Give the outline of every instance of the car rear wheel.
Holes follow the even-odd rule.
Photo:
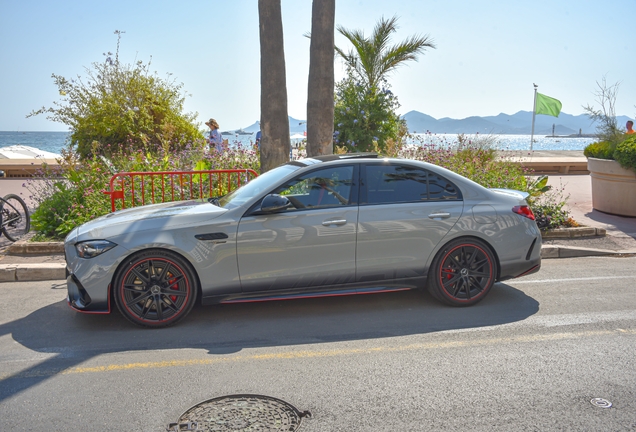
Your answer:
[[[191,310],[196,300],[197,288],[196,278],[190,264],[180,256],[172,252],[163,250],[152,250],[131,256],[119,269],[114,279],[114,298],[119,311],[130,321],[141,326],[158,328],[172,325],[185,317]]]
[[[497,262],[489,247],[482,241],[475,239],[458,239],[446,245],[435,257],[429,271],[428,284],[428,290],[435,298],[447,304],[455,306],[468,306],[476,303],[483,299],[493,286],[497,273]]]

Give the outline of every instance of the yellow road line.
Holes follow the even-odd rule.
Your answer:
[[[46,376],[112,372],[118,371],[212,365],[216,364],[271,360],[298,359],[344,356],[424,350],[443,349],[517,343],[532,343],[614,335],[636,335],[636,329],[616,329],[614,330],[603,330],[508,337],[459,341],[452,341],[411,344],[391,347],[378,346],[366,348],[358,348],[323,350],[308,350],[274,353],[217,357],[203,359],[171,360],[155,362],[142,362],[90,367],[75,367],[64,369],[34,369],[11,375],[9,374],[0,376],[0,382],[12,378],[48,377]]]

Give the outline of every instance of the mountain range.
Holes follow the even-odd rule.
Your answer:
[[[438,119],[417,111],[411,111],[402,116],[406,121],[410,133],[447,133],[452,134],[461,133],[472,134],[476,133],[485,134],[507,134],[530,135],[532,130],[532,112],[526,111],[520,111],[512,115],[502,113],[496,116],[479,117],[475,116],[459,119],[444,118]],[[575,116],[563,112],[557,117],[542,115],[535,115],[534,135],[552,135],[554,130],[554,135],[589,134],[595,134],[596,124],[585,114]],[[625,116],[617,116],[618,125],[621,129],[629,118]]]
[[[464,133],[469,134],[506,134],[529,135],[532,130],[532,112],[526,111],[520,111],[512,115],[502,113],[496,116],[489,116],[483,117],[473,116],[462,119],[442,118],[438,119],[418,111],[410,111],[401,117],[406,121],[410,133],[423,133],[428,132],[441,134],[445,133],[452,134]],[[588,135],[595,134],[596,124],[584,113],[576,116],[561,112],[558,117],[535,115],[535,135],[552,135],[554,130],[554,135],[568,135],[579,134]],[[289,116],[290,134],[306,132],[306,121],[296,119]],[[242,130],[249,132],[256,132],[261,128],[258,121]],[[629,117],[625,116],[617,116],[618,128],[623,128]]]

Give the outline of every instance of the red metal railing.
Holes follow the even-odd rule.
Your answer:
[[[110,195],[112,212],[116,211],[116,201],[119,200],[121,204],[120,209],[153,203],[199,198],[204,198],[224,195],[246,183],[258,175],[253,169],[235,169],[229,170],[183,171],[177,172],[124,172],[113,175],[110,181],[110,190],[102,193]]]

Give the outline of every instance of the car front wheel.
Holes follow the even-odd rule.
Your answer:
[[[114,298],[119,311],[130,321],[141,326],[158,328],[173,325],[187,315],[191,310],[196,300],[197,288],[195,275],[189,263],[180,256],[172,252],[164,250],[151,250],[131,256],[119,269],[114,279]]]
[[[431,294],[437,299],[447,304],[455,306],[467,306],[475,304],[484,298],[494,284],[497,273],[497,264],[494,256],[489,247],[482,241],[475,239],[458,239],[451,242],[438,252],[429,271],[428,288]]]

